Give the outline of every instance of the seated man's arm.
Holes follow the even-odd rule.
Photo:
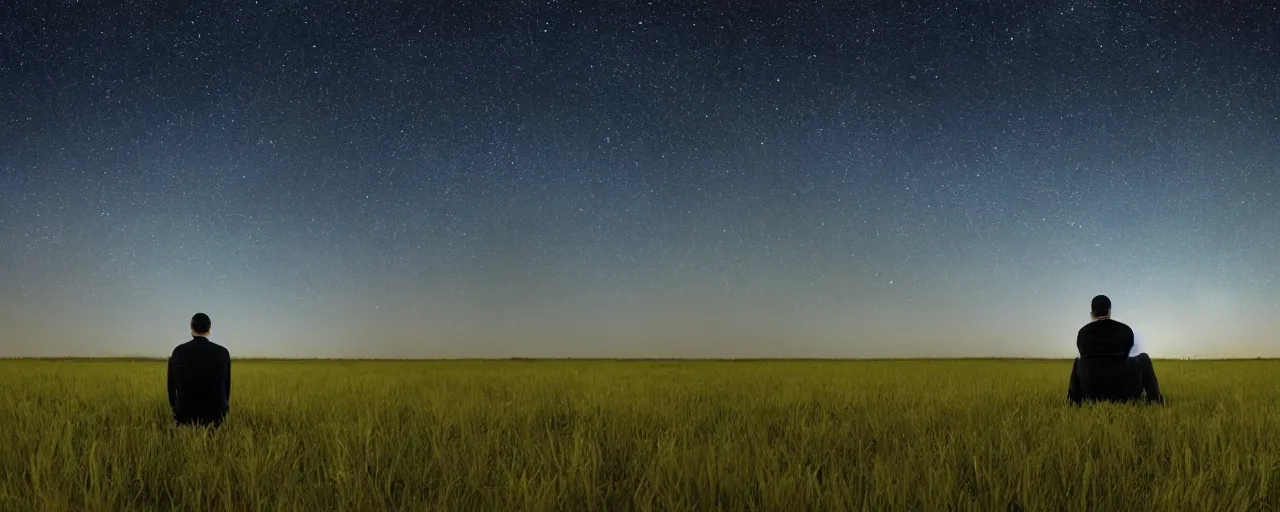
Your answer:
[[[175,366],[176,350],[169,358],[167,366],[167,394],[171,410],[175,409],[176,405],[176,377],[174,368]]]
[[[225,365],[224,367],[225,377],[226,395],[228,403],[229,404],[231,393],[231,362],[230,357],[228,352],[226,356]]]
[[[1084,396],[1079,374],[1079,367],[1081,362],[1079,358],[1074,360],[1069,379],[1068,394],[1067,392],[1068,401],[1073,405],[1079,405],[1082,403]]]

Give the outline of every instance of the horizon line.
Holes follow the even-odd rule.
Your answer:
[[[707,357],[690,358],[668,357],[639,358],[633,357],[619,358],[597,357],[495,357],[387,358],[267,357],[233,357],[232,361],[257,362],[810,362],[943,361],[1073,361],[1075,357],[1020,357],[975,356],[969,357],[837,357],[830,358],[810,357],[793,358],[781,357],[725,357],[721,358]],[[74,361],[97,362],[166,362],[168,357],[118,356],[8,356],[0,357],[0,361]],[[1197,358],[1183,358],[1171,357],[1151,358],[1158,361],[1280,361],[1280,357],[1260,357]]]

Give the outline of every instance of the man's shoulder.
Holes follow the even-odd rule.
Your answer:
[[[1108,318],[1094,321],[1087,323],[1079,329],[1081,331],[1102,329],[1107,330],[1131,330],[1128,325],[1119,321]]]
[[[229,350],[224,346],[212,341],[209,341],[209,344],[213,347],[216,352],[220,353],[229,357]]]

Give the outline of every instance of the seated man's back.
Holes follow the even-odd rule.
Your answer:
[[[180,424],[220,425],[229,409],[229,399],[231,383],[229,350],[208,340],[209,324],[208,317],[201,313],[192,318],[193,339],[174,348],[168,364],[168,395],[174,419]]]
[[[1098,400],[1129,400],[1140,392],[1140,379],[1130,363],[1129,355],[1134,342],[1134,333],[1128,325],[1109,318],[1101,318],[1082,327],[1078,333],[1077,344],[1080,358],[1079,373],[1082,391],[1088,398]]]
[[[1102,317],[1085,325],[1078,331],[1077,340],[1077,345],[1080,359],[1128,358],[1135,341],[1134,331],[1127,325],[1108,317]]]

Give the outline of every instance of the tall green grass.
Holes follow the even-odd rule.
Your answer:
[[[1169,407],[1101,405],[1072,410],[1064,405],[1069,362],[1053,361],[732,362],[236,362],[231,416],[223,428],[214,432],[172,427],[164,394],[164,364],[152,362],[0,361],[0,510],[22,511],[219,510],[235,511],[448,510],[1006,510],[1207,511],[1280,510],[1280,362],[1156,362]]]

